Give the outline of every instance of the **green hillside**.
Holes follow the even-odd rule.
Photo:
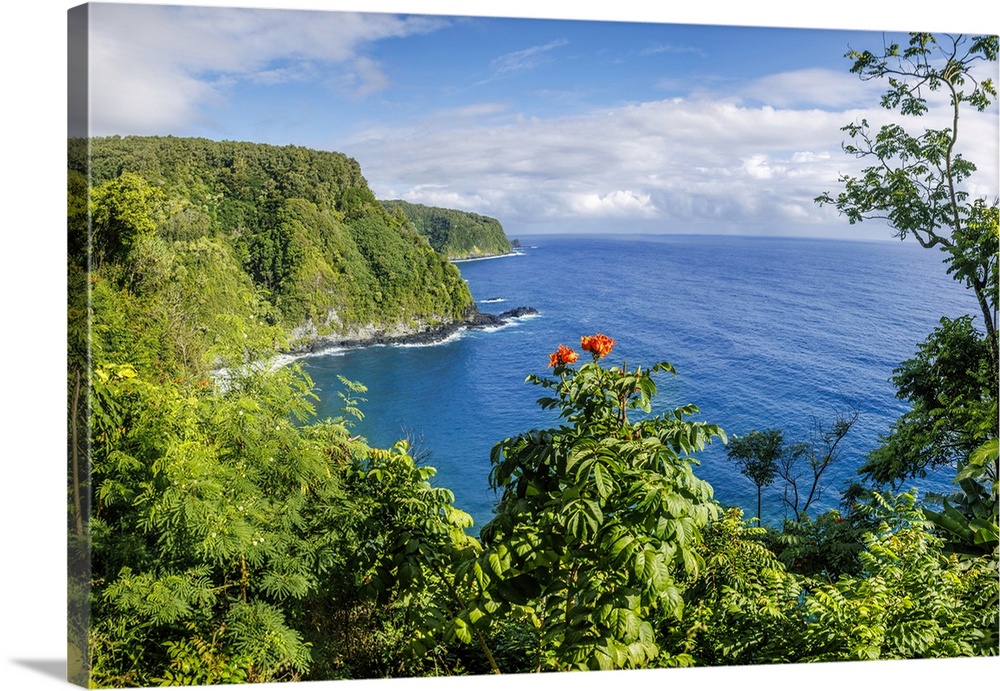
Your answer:
[[[113,260],[136,271],[153,272],[173,290],[198,296],[196,313],[181,321],[207,340],[231,314],[252,317],[286,333],[337,334],[368,324],[401,326],[445,323],[459,319],[473,301],[458,271],[403,220],[388,213],[368,187],[357,162],[342,154],[297,147],[165,137],[110,137],[70,141],[69,167],[77,195],[86,195],[85,175],[89,159],[91,195],[104,202],[105,223],[95,223],[95,261],[98,265]],[[142,228],[124,229],[129,220],[116,218],[115,206],[125,215],[143,216]],[[70,247],[80,254],[84,248],[82,229]],[[225,301],[241,293],[236,305]]]
[[[451,259],[470,258],[505,254],[512,250],[511,242],[507,238],[499,221],[493,218],[469,212],[421,205],[398,200],[383,201],[384,206],[398,217],[402,214],[422,236],[426,238],[435,250]]]

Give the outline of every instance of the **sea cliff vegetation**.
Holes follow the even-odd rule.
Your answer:
[[[110,261],[126,261],[148,273],[145,284],[158,280],[174,284],[177,291],[205,292],[199,281],[225,281],[233,284],[224,291],[232,298],[237,289],[253,293],[182,320],[205,333],[214,333],[217,325],[198,322],[230,314],[242,320],[259,319],[289,335],[297,328],[310,335],[345,332],[366,325],[418,328],[459,321],[473,301],[458,271],[402,219],[387,212],[368,187],[357,162],[342,154],[295,147],[163,137],[112,137],[70,141],[69,154],[71,207],[83,214],[71,222],[70,249],[78,253],[85,249],[87,173],[95,204],[92,263],[99,269]]]
[[[501,225],[497,219],[469,212],[411,203],[399,200],[382,201],[388,211],[401,213],[421,236],[425,237],[434,249],[452,259],[465,259],[501,255],[512,252],[512,244],[505,234]]]
[[[373,448],[353,430],[364,411],[365,386],[342,378],[340,416],[317,421],[313,383],[300,367],[253,368],[286,345],[288,331],[308,319],[328,329],[383,320],[458,318],[471,301],[454,266],[372,197],[354,160],[304,149],[161,138],[70,141],[67,389],[70,678],[99,687],[998,655],[997,334],[968,318],[945,321],[894,374],[900,397],[912,405],[871,456],[840,508],[811,516],[807,496],[785,526],[767,526],[715,501],[711,485],[697,476],[698,456],[708,444],[730,444],[731,457],[759,488],[777,477],[798,487],[797,461],[817,483],[851,419],[837,419],[811,448],[785,444],[781,434],[724,429],[725,421],[698,422],[695,402],[664,410],[655,400],[675,370],[668,362],[619,367],[610,334],[583,334],[578,345],[553,344],[549,372],[527,376],[557,423],[496,441],[488,481],[500,497],[494,516],[478,533],[431,468],[418,462],[405,439],[388,449]],[[980,295],[985,317],[996,316],[997,205],[933,191],[927,204],[948,204],[954,227],[937,226],[954,276]],[[904,53],[928,70],[934,43],[917,33],[908,48],[893,47],[888,57],[852,53],[857,71],[878,77]],[[933,466],[954,469],[956,493],[931,505],[897,489]],[[969,60],[996,60],[996,36],[975,39],[966,58],[925,84],[958,88]],[[846,197],[823,197],[862,218],[876,196],[848,180]],[[887,203],[919,204],[926,185],[906,185],[902,172]],[[983,106],[995,92],[989,84],[952,103]],[[944,171],[953,141],[918,172]],[[230,372],[224,386],[210,374],[219,366]]]

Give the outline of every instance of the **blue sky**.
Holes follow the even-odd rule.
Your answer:
[[[453,16],[410,10],[407,14],[96,4],[91,15],[91,134],[165,134],[300,145],[343,152],[357,159],[376,196],[474,211],[499,218],[510,235],[578,231],[782,234],[884,237],[887,231],[871,223],[851,228],[832,209],[817,207],[812,198],[836,187],[838,173],[855,171],[857,164],[841,152],[841,126],[865,117],[875,124],[887,116],[877,105],[881,86],[851,76],[844,54],[850,47],[878,49],[884,40],[882,31],[748,27],[632,21]],[[982,168],[970,188],[975,195],[997,195],[997,107],[962,120],[966,155]],[[918,125],[944,125],[931,115]]]

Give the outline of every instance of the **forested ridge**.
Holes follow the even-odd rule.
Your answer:
[[[220,273],[235,274],[258,296],[260,316],[290,334],[295,327],[308,335],[343,332],[362,325],[430,326],[460,319],[473,302],[459,273],[402,219],[388,214],[369,189],[357,162],[342,154],[297,147],[165,137],[110,137],[70,141],[69,166],[72,176],[89,174],[95,194],[110,204],[141,203],[132,213],[144,213],[157,228],[143,248],[180,265],[210,253]],[[99,263],[107,259],[106,233],[96,227],[94,259]],[[70,180],[74,193],[84,195],[85,179]],[[137,263],[153,262],[152,254],[134,258]],[[70,244],[78,248],[83,240],[78,235]]]
[[[899,209],[895,234],[934,233],[950,274],[980,298],[982,314],[942,322],[891,376],[909,409],[880,441],[837,509],[817,513],[810,502],[855,420],[849,412],[819,423],[811,443],[793,443],[761,419],[758,430],[726,430],[726,421],[700,421],[696,401],[667,409],[657,398],[676,372],[670,362],[616,365],[616,334],[582,334],[578,345],[553,344],[547,373],[526,373],[554,424],[495,441],[488,480],[499,499],[491,521],[477,527],[405,439],[388,449],[374,448],[354,430],[366,404],[364,383],[341,379],[339,416],[317,420],[313,382],[295,363],[275,369],[260,366],[285,346],[291,329],[309,319],[326,326],[459,315],[470,301],[455,268],[373,198],[351,158],[304,149],[159,137],[91,140],[92,178],[86,179],[87,142],[70,141],[67,395],[70,679],[85,686],[108,687],[998,655],[1000,644],[996,334],[998,206],[954,187],[972,167],[955,161],[953,133],[928,130],[917,147],[896,129],[871,136],[859,127],[847,152],[874,157],[871,171],[816,201],[837,205],[853,223]],[[986,108],[996,95],[992,84],[961,81],[971,63],[996,60],[997,37],[954,38],[948,72],[933,72],[934,37],[914,33],[909,46],[849,54],[857,74],[890,82],[903,95],[884,104],[919,112],[922,99],[895,65],[919,65],[914,81],[955,90],[953,108]],[[708,444],[727,444],[730,459],[757,488],[781,481],[793,517],[780,526],[764,526],[738,508],[720,505],[698,473],[698,457]],[[907,488],[935,466],[954,472],[954,494],[918,499]],[[926,156],[910,170],[890,154],[894,135],[906,161]]]
[[[400,200],[390,200],[381,202],[391,212],[399,210],[420,234],[428,240],[434,249],[452,259],[462,259],[500,255],[511,252],[512,246],[497,219],[469,212],[411,203]]]

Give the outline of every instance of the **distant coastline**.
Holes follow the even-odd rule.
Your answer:
[[[522,251],[511,251],[511,252],[500,254],[458,258],[449,258],[450,263],[462,263],[487,260],[492,259],[496,259],[515,256],[521,256],[525,253]]]

